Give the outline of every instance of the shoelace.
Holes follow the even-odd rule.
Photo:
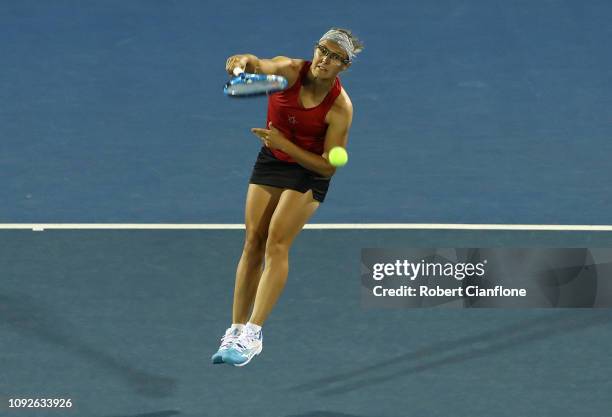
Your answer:
[[[254,333],[247,331],[246,332],[241,339],[237,339],[239,340],[235,343],[235,347],[237,347],[239,351],[243,351],[248,349],[248,346],[252,344],[255,341],[259,340],[259,333]]]
[[[222,336],[221,340],[221,344],[220,348],[229,348],[234,342],[238,340],[239,336],[239,334],[237,334],[232,331],[231,332],[227,332]]]

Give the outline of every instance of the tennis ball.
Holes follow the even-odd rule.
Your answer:
[[[331,165],[335,167],[341,167],[345,165],[348,161],[348,155],[346,151],[343,147],[337,146],[330,150],[328,155],[328,159]]]

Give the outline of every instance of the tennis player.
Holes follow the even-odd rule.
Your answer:
[[[289,83],[286,90],[269,96],[266,128],[252,128],[252,132],[262,143],[250,180],[246,200],[245,218],[246,234],[243,251],[237,268],[233,306],[233,322],[222,337],[220,349],[212,356],[212,362],[244,366],[263,349],[262,327],[285,286],[288,273],[288,255],[292,243],[305,224],[324,200],[335,169],[328,161],[327,152],[335,146],[346,147],[353,114],[352,104],[337,75],[350,67],[355,56],[363,49],[363,45],[349,30],[333,28],[322,36],[315,46],[312,61],[279,56],[272,59],[261,59],[249,54],[230,56],[226,62],[226,69],[229,74],[237,67],[248,73],[276,74],[285,77]]]

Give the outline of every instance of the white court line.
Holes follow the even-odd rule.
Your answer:
[[[531,224],[446,224],[410,223],[328,223],[324,224],[307,224],[304,229],[327,230],[512,230],[535,231],[612,231],[612,225],[553,225]],[[131,224],[91,223],[87,224],[65,223],[18,223],[14,224],[0,224],[0,229],[26,229],[37,231],[61,229],[66,230],[100,230],[104,229],[115,230],[241,230],[245,228],[244,224],[160,224],[153,223],[147,224]]]

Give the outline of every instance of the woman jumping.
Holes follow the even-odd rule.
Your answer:
[[[237,67],[248,73],[277,74],[288,80],[288,89],[269,96],[266,129],[256,128],[250,129],[263,143],[253,169],[247,193],[245,215],[246,235],[243,251],[237,268],[234,294],[232,326],[225,331],[219,350],[212,357],[212,362],[244,366],[263,349],[262,327],[285,286],[288,273],[288,254],[293,241],[324,199],[335,170],[326,157],[330,149],[337,146],[346,147],[353,114],[352,104],[338,77],[340,73],[349,68],[355,55],[363,49],[363,45],[349,30],[334,28],[324,34],[316,44],[312,61],[279,56],[272,59],[261,59],[249,54],[231,56],[226,62],[226,70],[230,75]]]

